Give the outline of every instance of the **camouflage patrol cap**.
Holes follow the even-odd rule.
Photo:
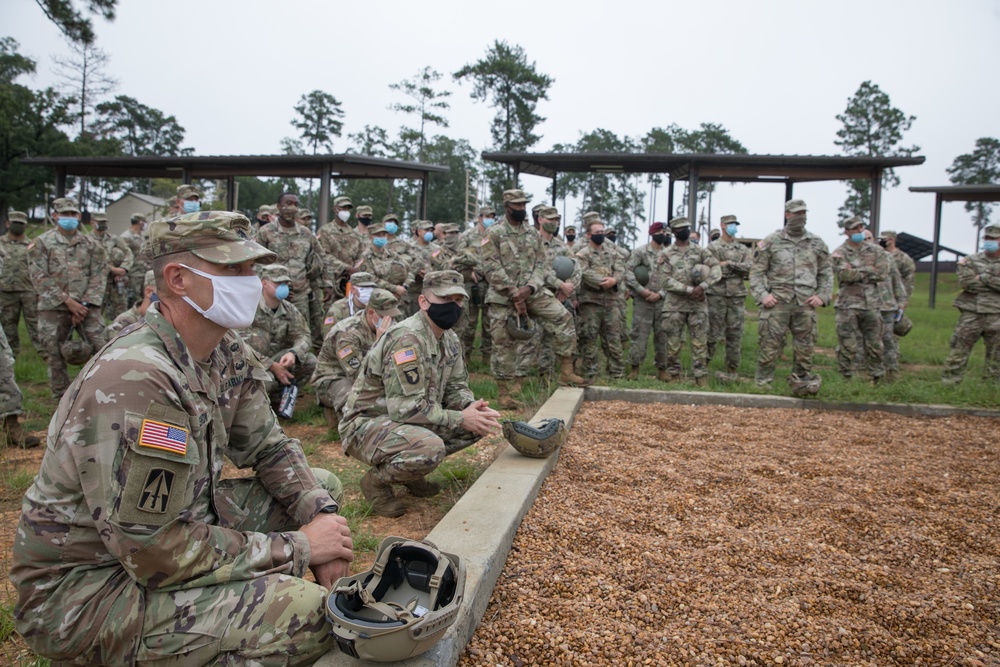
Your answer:
[[[75,199],[68,197],[63,198],[59,198],[53,201],[53,209],[57,212],[72,212],[79,213],[80,211],[79,205]]]
[[[257,216],[259,217],[263,215],[270,215],[274,213],[274,206],[269,204],[264,204],[258,207]]]
[[[299,219],[313,218],[313,214],[311,210],[307,209],[300,209],[296,215],[296,218]]]
[[[287,283],[292,281],[287,266],[280,264],[269,264],[260,268],[259,275],[261,279],[266,279],[275,283]]]
[[[479,209],[479,215],[482,216],[491,215],[495,215],[495,209],[490,206],[484,206]]]
[[[91,212],[91,222],[107,222],[108,218],[107,217],[106,212],[101,211]]]
[[[356,217],[360,217],[364,215],[372,216],[373,212],[372,207],[367,205],[363,205],[357,207],[354,212]]]
[[[690,228],[690,221],[685,217],[677,217],[670,220],[669,226],[672,231],[684,228]]]
[[[145,215],[138,213],[131,215],[130,222],[132,224],[136,224],[140,222],[145,222],[147,218]]]
[[[453,233],[461,233],[461,226],[457,223],[445,223],[442,227],[442,231],[444,234]]]
[[[233,264],[251,260],[261,263],[271,263],[277,259],[273,252],[251,240],[248,235],[250,222],[246,217],[238,213],[223,211],[203,211],[186,214],[163,220],[154,221],[149,227],[149,253],[151,259],[170,254],[187,251],[208,262],[219,264]]]
[[[576,230],[577,232],[576,226],[570,225],[571,226],[566,226],[564,230],[566,234],[567,233],[571,233],[569,232],[576,233]]]
[[[541,209],[539,213],[539,217],[550,220],[555,219],[561,219],[561,216],[557,208],[553,207],[546,206]]]
[[[880,231],[879,238],[888,239],[890,238],[895,240],[897,237],[897,232],[889,230]]]
[[[353,208],[353,204],[350,198],[346,196],[339,196],[334,200],[333,205],[338,207],[345,208]]]
[[[178,197],[185,199],[192,197],[202,198],[202,193],[196,186],[189,184],[183,184],[178,186],[176,192]]]
[[[437,296],[444,297],[458,294],[468,299],[468,295],[464,288],[464,279],[462,275],[456,271],[452,270],[429,272],[425,275],[423,285],[424,289],[428,289]]]
[[[28,221],[27,216],[25,212],[17,211],[10,211],[7,216],[8,222],[16,222],[27,223]]]
[[[600,219],[600,213],[593,211],[589,211],[583,215],[582,219],[584,223],[588,222],[593,219]]]
[[[358,271],[351,275],[350,282],[353,287],[373,287],[377,285],[377,280],[375,276],[368,272],[362,272]]]
[[[991,224],[984,228],[984,238],[1000,238],[1000,225],[995,224]]]
[[[376,223],[372,223],[367,226],[367,234],[372,235],[383,232],[386,233],[385,224],[381,222]]]
[[[785,211],[791,213],[803,211],[807,210],[806,204],[803,200],[797,199],[786,201],[785,206]]]
[[[386,213],[382,219],[382,224],[390,221],[399,222],[399,218],[396,214],[392,213]]]
[[[723,225],[730,224],[730,223],[740,225],[736,215],[726,215],[721,217],[720,224]]]
[[[431,230],[435,227],[434,223],[428,220],[419,220],[416,224],[416,230]]]
[[[145,272],[144,281],[143,288],[152,286],[155,287],[155,274],[151,269]]]
[[[381,288],[377,288],[372,291],[366,308],[373,310],[381,317],[397,317],[402,314],[398,307],[398,299],[389,291]]]
[[[845,230],[853,229],[859,226],[864,226],[864,220],[857,216],[852,216],[852,217],[839,221],[839,226]]]
[[[526,203],[530,200],[525,195],[523,191],[518,189],[513,189],[502,192],[502,199],[503,203]]]
[[[532,213],[536,213],[541,214],[541,210],[548,207],[547,203],[541,202],[531,208]]]

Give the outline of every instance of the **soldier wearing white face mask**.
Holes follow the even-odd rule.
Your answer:
[[[334,282],[334,288],[338,296],[344,296],[344,286],[351,276],[356,271],[368,240],[349,224],[354,206],[349,197],[341,196],[334,199],[332,220],[319,229],[317,236],[327,267],[327,272]],[[370,207],[358,207],[358,215],[362,214],[362,209],[367,209],[370,216]]]
[[[323,324],[323,330],[324,338],[337,323],[354,315],[367,306],[372,291],[377,285],[375,276],[368,272],[358,271],[352,275],[352,279],[349,285],[348,295],[334,302],[327,312]]]

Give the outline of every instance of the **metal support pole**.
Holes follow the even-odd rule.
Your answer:
[[[64,167],[57,170],[56,177],[56,198],[65,198],[67,182],[67,171]]]
[[[331,177],[330,169],[328,165],[323,165],[320,177],[321,182],[320,187],[320,197],[316,221],[317,229],[328,222],[330,217],[330,199]]]
[[[558,197],[557,186],[557,174],[554,174],[552,180],[552,195],[553,205],[555,208]]]
[[[237,203],[236,199],[235,176],[229,175],[226,180],[226,207],[228,211],[235,211]]]
[[[789,201],[794,199],[793,192],[794,186],[794,182],[790,181],[786,181],[785,186],[785,202]]]
[[[881,188],[882,179],[881,175],[882,171],[880,168],[876,168],[871,179],[870,224],[869,228],[874,237],[878,238],[880,222]]]
[[[938,269],[938,260],[942,207],[943,202],[941,194],[939,192],[936,196],[933,242],[932,247],[932,256],[929,299],[929,308],[935,309]]]
[[[698,177],[698,167],[695,165],[691,165],[689,173],[688,212],[688,219],[691,223],[692,229],[696,229],[697,221],[696,219],[697,215]]]
[[[429,173],[424,171],[423,175],[421,189],[421,211],[420,215],[421,219],[427,219],[428,201],[428,183]]]
[[[181,172],[181,176],[182,184],[191,184],[191,172],[189,166],[184,166]]]
[[[515,166],[513,172],[513,180],[512,189],[519,189],[518,182],[520,173],[519,166]]]
[[[668,203],[667,201],[668,211],[665,222],[668,222],[674,216],[674,183],[672,176],[668,176]]]

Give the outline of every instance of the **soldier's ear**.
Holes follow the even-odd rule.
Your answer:
[[[183,266],[179,263],[167,263],[163,269],[163,278],[169,293],[181,296],[188,296],[188,291],[187,276],[192,275],[190,271],[185,270]]]

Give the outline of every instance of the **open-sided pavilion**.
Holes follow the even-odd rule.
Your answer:
[[[412,179],[421,181],[422,217],[426,217],[428,178],[431,173],[447,173],[449,167],[352,154],[331,154],[325,155],[177,156],[57,157],[23,158],[22,164],[53,168],[56,173],[56,194],[60,197],[66,194],[67,177],[146,178],[172,178],[187,183],[197,179],[226,180],[227,208],[231,211],[235,206],[235,176],[249,176],[304,178],[318,178],[320,182],[320,202],[317,217],[318,224],[323,225],[329,220],[330,178],[363,179]]]
[[[924,164],[925,157],[878,157],[770,155],[629,153],[543,153],[483,152],[482,159],[507,165],[513,169],[516,184],[520,173],[552,178],[553,200],[557,199],[557,175],[566,172],[584,172],[622,174],[657,173],[668,175],[668,210],[673,211],[673,185],[675,181],[688,181],[688,211],[695,211],[698,186],[701,182],[774,183],[785,185],[783,202],[793,198],[794,184],[801,182],[865,179],[870,180],[872,187],[870,218],[873,233],[878,233],[883,171],[887,169]]]

